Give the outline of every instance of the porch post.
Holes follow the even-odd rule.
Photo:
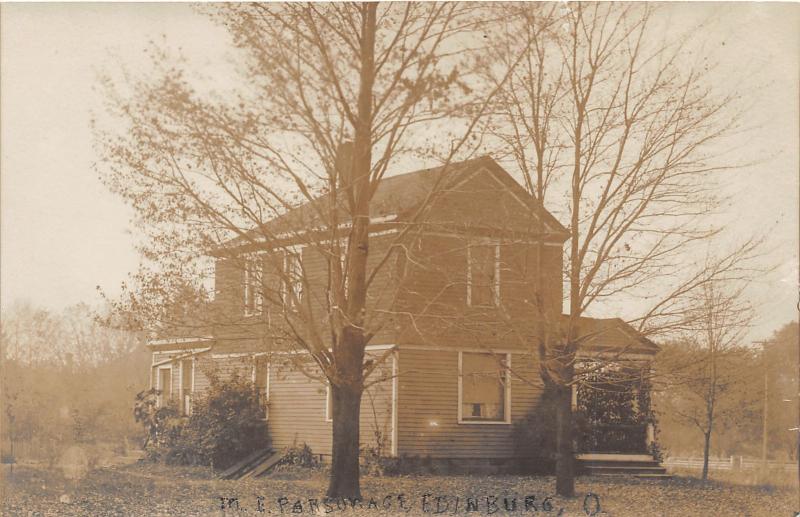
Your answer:
[[[572,385],[571,386],[571,407],[573,412],[577,410],[578,405],[577,402],[577,397],[578,393],[577,392],[576,385],[574,384]]]

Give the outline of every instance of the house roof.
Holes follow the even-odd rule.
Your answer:
[[[600,350],[617,351],[622,348],[634,352],[653,354],[657,353],[660,349],[658,345],[646,337],[620,318],[607,318],[603,319],[597,318],[579,317],[577,327],[577,334],[582,341],[584,346],[590,349]],[[570,319],[569,315],[562,315],[561,327],[562,332],[566,332]]]
[[[385,221],[400,221],[413,215],[438,183],[439,191],[446,191],[468,179],[480,171],[487,171],[509,192],[522,203],[531,208],[541,217],[546,226],[548,233],[560,236],[564,241],[568,236],[568,230],[489,155],[485,155],[477,158],[453,163],[446,166],[424,169],[383,178],[378,184],[370,205],[370,218]],[[303,204],[269,221],[260,227],[250,231],[248,237],[237,237],[226,245],[235,247],[241,245],[266,233],[270,235],[291,234],[300,229],[324,227],[317,211],[321,209],[327,210],[330,194],[325,194],[312,201]],[[347,223],[349,218],[343,205],[338,214],[342,223]],[[345,196],[340,196],[342,204]]]

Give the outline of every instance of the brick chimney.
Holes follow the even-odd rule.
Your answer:
[[[352,141],[344,141],[337,147],[335,164],[337,175],[337,187],[340,188],[345,187],[352,188],[351,176],[352,174],[352,157],[354,145]]]

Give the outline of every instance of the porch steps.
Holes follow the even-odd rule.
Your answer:
[[[595,476],[603,476],[626,475],[646,479],[669,479],[673,476],[667,474],[667,470],[649,455],[602,454],[594,454],[590,455],[580,455],[576,458],[578,462],[579,471],[586,475]]]
[[[279,452],[275,452],[269,456],[267,456],[246,473],[241,476],[241,478],[252,478],[259,477],[265,474],[279,463],[284,458],[285,454]]]
[[[247,474],[260,465],[267,459],[273,456],[278,456],[270,449],[261,449],[256,451],[255,451],[243,459],[222,472],[217,476],[221,479],[239,479]]]

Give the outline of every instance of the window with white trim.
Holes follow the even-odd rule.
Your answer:
[[[264,408],[264,419],[268,421],[269,415],[269,388],[270,366],[266,355],[258,355],[254,357],[252,376],[252,380],[257,392],[258,399]]]
[[[303,274],[301,260],[301,256],[302,250],[296,251],[288,251],[284,254],[283,271],[283,276],[281,290],[281,294],[285,307],[289,309],[296,309],[301,305],[304,293],[303,286]]]
[[[479,352],[459,352],[459,423],[510,423],[510,373],[509,368],[510,354],[499,354]]]
[[[467,305],[477,307],[498,306],[500,302],[500,248],[499,244],[470,243],[467,248]]]
[[[246,258],[243,277],[243,283],[244,309],[245,315],[253,315],[261,312],[263,305],[263,287],[262,283],[263,261],[261,255],[257,255]]]

